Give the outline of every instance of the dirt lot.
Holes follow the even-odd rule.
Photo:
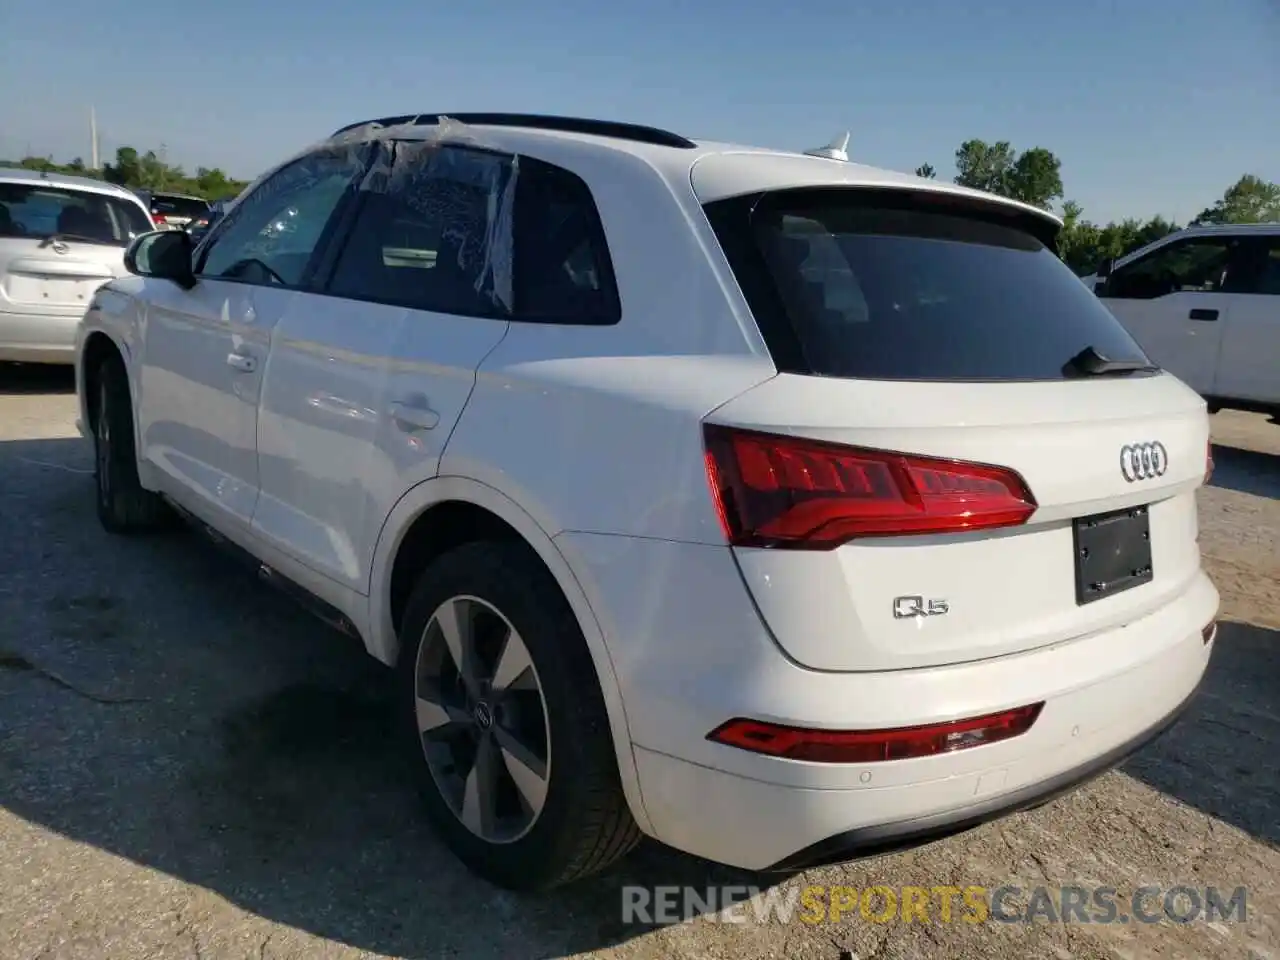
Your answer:
[[[0,959],[89,958],[607,957],[826,958],[1280,958],[1280,429],[1257,417],[1225,413],[1215,417],[1217,478],[1202,494],[1202,541],[1227,616],[1205,689],[1191,713],[1171,733],[1114,773],[1051,805],[914,852],[811,872],[784,885],[1110,885],[1124,893],[1140,885],[1249,888],[1245,923],[1136,924],[893,924],[715,923],[705,918],[655,930],[621,923],[620,885],[761,883],[659,848],[643,848],[617,871],[577,889],[530,900],[494,891],[466,875],[422,825],[401,769],[387,749],[388,710],[382,673],[356,646],[318,625],[187,533],[137,542],[108,538],[93,519],[90,450],[73,435],[75,399],[66,376],[8,370],[0,376]],[[71,691],[42,670],[97,696],[146,698],[137,703],[103,703]]]

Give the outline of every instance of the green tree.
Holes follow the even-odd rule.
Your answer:
[[[0,166],[20,166],[28,169],[92,177],[135,189],[167,190],[215,200],[237,196],[247,185],[247,181],[238,181],[219,169],[199,167],[194,177],[188,176],[181,166],[170,166],[163,158],[163,151],[148,150],[141,153],[133,147],[126,146],[118,149],[113,162],[108,162],[101,171],[86,170],[82,158],[77,157],[67,164],[56,163],[51,157],[27,157],[15,163],[11,161],[0,161]]]
[[[1064,190],[1061,175],[1061,162],[1055,154],[1042,147],[1035,147],[1021,153],[1014,162],[1005,179],[1008,196],[1043,209],[1051,209],[1053,202],[1063,196]]]
[[[1006,141],[989,144],[982,140],[974,139],[963,142],[954,155],[957,172],[955,183],[968,187],[1007,196],[1007,178],[1016,156],[1010,143]]]
[[[57,172],[59,166],[51,160],[53,158],[45,157],[38,157],[30,156],[24,158],[19,162],[19,166],[25,169],[43,172]]]
[[[139,186],[154,190],[170,189],[170,181],[180,179],[180,175],[172,178],[169,170],[156,152],[148,150],[139,160]]]
[[[1103,259],[1121,257],[1179,229],[1177,224],[1158,215],[1146,221],[1132,218],[1099,226],[1082,218],[1080,205],[1068,200],[1063,209],[1064,225],[1058,237],[1058,254],[1079,276],[1095,271]]]
[[[930,164],[926,163],[915,169],[915,175],[922,178],[929,179],[936,179],[936,170]]]
[[[1213,206],[1202,211],[1193,222],[1201,224],[1252,223],[1280,221],[1280,184],[1264,180],[1252,174],[1246,174],[1225,191],[1224,195]]]
[[[195,180],[197,187],[202,194],[207,197],[219,198],[239,193],[238,184],[232,180],[219,168],[211,168],[200,167],[196,169]]]
[[[1007,140],[991,144],[976,138],[961,144],[955,155],[957,174],[954,181],[961,185],[1008,197],[1049,210],[1054,200],[1063,196],[1060,159],[1050,151],[1037,146],[1018,154]]]
[[[120,185],[139,187],[143,186],[140,176],[140,167],[138,154],[135,148],[125,146],[117,149],[115,163],[104,165],[104,179]]]
[[[1083,219],[1083,211],[1081,205],[1072,199],[1064,202],[1062,211],[1063,227],[1058,236],[1057,251],[1061,259],[1080,274],[1087,272],[1091,262],[1096,256],[1100,231],[1095,225]]]

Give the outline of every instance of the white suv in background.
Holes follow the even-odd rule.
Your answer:
[[[67,364],[73,363],[76,327],[97,288],[106,281],[125,274],[123,254],[130,241],[154,229],[145,206],[130,191],[98,180],[20,169],[0,168],[0,361]]]
[[[1189,227],[1108,264],[1087,281],[1153,360],[1205,396],[1211,410],[1226,407],[1265,413],[1280,421],[1280,223]]]
[[[483,877],[513,888],[546,888],[603,868],[646,834],[691,853],[745,868],[795,868],[940,836],[1045,800],[1114,764],[1169,725],[1196,691],[1210,657],[1219,596],[1200,566],[1195,495],[1207,475],[1208,425],[1204,400],[1151,361],[1049,248],[1061,224],[1044,211],[960,187],[810,155],[694,141],[649,127],[550,116],[397,117],[344,130],[262,177],[194,250],[185,232],[149,234],[129,251],[134,276],[101,289],[81,326],[77,372],[84,431],[95,439],[98,513],[109,531],[147,530],[175,508],[398,671],[405,745],[417,760],[427,812],[452,850]]]

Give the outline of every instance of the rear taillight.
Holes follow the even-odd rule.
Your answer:
[[[1006,740],[1024,733],[1034,724],[1045,704],[1041,702],[993,714],[929,725],[873,730],[843,731],[801,728],[743,719],[730,720],[708,735],[709,740],[753,752],[784,759],[832,763],[868,763],[933,756]]]
[[[167,221],[163,215],[157,214],[153,214],[152,218],[154,226],[162,227],[167,226]]]
[[[853,538],[940,533],[1014,526],[1024,523],[1036,509],[1035,499],[1020,476],[1008,468],[868,449],[704,424],[707,475],[725,534],[732,546],[830,549]]]

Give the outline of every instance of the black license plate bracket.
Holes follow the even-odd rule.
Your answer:
[[[1146,505],[1073,519],[1073,535],[1075,554],[1076,601],[1079,606],[1090,603],[1150,582],[1153,578],[1149,509]]]

